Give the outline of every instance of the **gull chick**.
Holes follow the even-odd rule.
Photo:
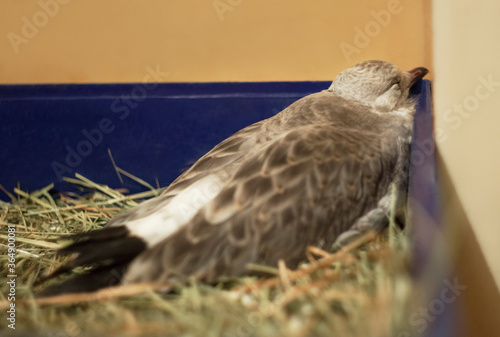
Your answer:
[[[114,285],[144,282],[164,282],[184,280],[188,276],[210,283],[223,276],[239,276],[249,272],[248,264],[276,265],[281,258],[291,268],[304,260],[307,246],[316,246],[326,249],[336,249],[370,230],[380,231],[387,225],[392,198],[396,198],[397,216],[402,218],[407,195],[409,156],[415,102],[409,95],[409,88],[427,73],[427,69],[421,67],[405,72],[389,62],[373,60],[360,63],[340,73],[327,90],[304,97],[274,116],[246,127],[218,144],[175,180],[159,197],[146,201],[114,218],[102,229],[75,235],[75,242],[60,251],[64,254],[73,254],[71,259],[49,277],[55,276],[80,266],[93,266],[89,271],[42,291],[43,295],[72,292],[87,292]]]

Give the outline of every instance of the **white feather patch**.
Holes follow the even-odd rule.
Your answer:
[[[154,212],[144,217],[123,224],[130,230],[132,235],[136,235],[146,241],[148,248],[153,246],[167,237],[191,220],[201,207],[213,199],[220,191],[224,185],[224,177],[213,175],[209,175],[192,184],[174,197],[166,205]]]

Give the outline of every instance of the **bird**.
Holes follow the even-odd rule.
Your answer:
[[[223,277],[237,277],[251,273],[250,264],[276,266],[281,259],[292,269],[305,260],[307,246],[335,250],[369,231],[381,231],[388,225],[391,205],[396,205],[396,215],[403,218],[407,195],[412,131],[416,100],[409,96],[410,87],[425,76],[429,70],[421,66],[404,72],[394,64],[379,60],[369,60],[357,64],[339,73],[328,89],[303,97],[275,115],[244,128],[221,142],[204,155],[169,185],[160,196],[143,202],[110,220],[103,228],[74,235],[73,242],[58,252],[72,257],[40,283],[78,267],[91,266],[88,271],[46,288],[41,292],[41,296],[78,292],[89,292],[112,286],[149,282],[184,282],[189,277],[208,283],[214,283]]]

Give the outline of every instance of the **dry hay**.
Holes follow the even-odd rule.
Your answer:
[[[68,238],[71,234],[100,228],[114,216],[135,205],[142,200],[158,195],[161,190],[152,188],[147,192],[130,195],[93,182],[78,174],[76,179],[65,179],[73,184],[92,191],[82,196],[70,193],[59,194],[54,198],[50,186],[29,194],[16,188],[11,203],[0,202],[0,261],[3,270],[8,263],[7,246],[7,225],[14,225],[16,229],[16,331],[21,336],[23,332],[31,336],[110,336],[114,335],[141,336],[157,335],[212,336],[382,336],[396,335],[402,329],[408,314],[408,305],[412,284],[407,268],[410,256],[409,242],[406,234],[392,225],[386,233],[380,236],[370,233],[333,254],[313,247],[307,251],[308,261],[295,270],[289,270],[283,262],[274,268],[254,265],[249,267],[268,273],[271,277],[258,279],[250,277],[223,280],[214,287],[192,281],[188,284],[175,287],[174,292],[164,293],[154,291],[160,286],[155,284],[143,284],[105,289],[93,294],[74,294],[35,300],[32,285],[38,277],[54,270],[66,257],[57,256],[54,251],[69,242]],[[4,313],[9,303],[7,299],[8,285],[3,280],[0,284],[0,308]],[[4,321],[0,327],[0,334],[14,333]]]

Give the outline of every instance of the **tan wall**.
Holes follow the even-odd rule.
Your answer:
[[[468,336],[485,336],[500,332],[500,216],[500,131],[500,2],[493,0],[474,2],[463,0],[435,0],[433,4],[434,52],[434,102],[436,121],[436,131],[441,162],[441,178],[444,198],[445,222],[458,239],[457,268],[461,282],[467,287],[463,297],[468,325],[464,334]]]
[[[330,80],[341,70],[359,61],[375,58],[391,61],[406,69],[420,65],[429,66],[429,46],[424,43],[426,31],[424,5],[428,1],[394,0],[368,0],[358,1],[326,0],[307,1],[293,0],[111,0],[23,0],[25,1],[0,1],[0,83],[123,82],[141,81],[147,72],[145,67],[149,66],[169,74],[159,79],[166,82],[189,81],[259,81],[294,80]],[[362,34],[367,28],[369,34],[363,38]],[[372,11],[379,14],[379,22],[375,17]]]
[[[500,2],[493,0],[473,3],[465,0],[440,0],[434,2],[434,52],[435,80],[434,84],[436,121],[440,152],[458,196],[486,257],[497,283],[500,287],[500,205],[500,112]]]

